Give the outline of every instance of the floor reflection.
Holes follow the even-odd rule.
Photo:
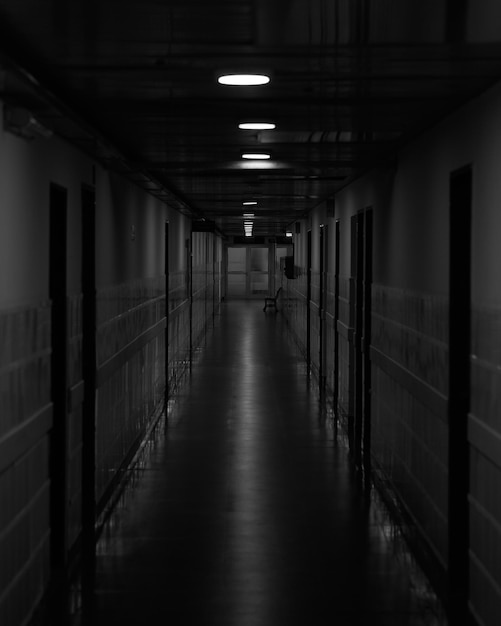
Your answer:
[[[264,316],[259,302],[225,304],[220,320],[194,364],[190,378],[169,407],[167,418],[159,421],[103,530],[99,542],[95,607],[88,624],[99,626],[116,621],[125,626],[139,623],[216,626],[304,626],[368,624],[390,626],[438,626],[446,623],[440,605],[373,486],[362,483],[352,466],[346,440],[306,372],[301,356],[290,342],[280,316]]]

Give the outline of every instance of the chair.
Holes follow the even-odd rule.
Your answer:
[[[263,310],[264,312],[268,308],[274,307],[275,311],[278,311],[277,301],[281,290],[281,286],[277,291],[275,295],[276,296],[266,296],[265,299]]]

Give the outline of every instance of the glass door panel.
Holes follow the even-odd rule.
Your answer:
[[[246,270],[247,266],[247,259],[246,248],[240,247],[228,247],[227,292],[228,297],[237,297],[242,298],[246,297],[247,289],[247,274]]]
[[[268,268],[268,256],[269,254],[268,247],[255,247],[247,249],[250,253],[250,296],[262,296],[268,294],[269,275]]]

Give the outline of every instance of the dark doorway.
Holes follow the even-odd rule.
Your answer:
[[[319,389],[323,393],[326,385],[325,368],[325,280],[325,268],[326,242],[328,239],[327,226],[321,224],[319,236],[319,287],[319,352],[318,356],[319,364]]]
[[[170,288],[169,277],[169,223],[165,221],[164,238],[164,263],[165,285],[165,324],[164,347],[164,367],[165,371],[164,373],[165,381],[164,404],[165,415],[167,424],[168,412],[168,404],[170,392],[169,384],[169,305],[169,292]]]
[[[85,599],[92,592],[94,584],[95,556],[95,528],[96,514],[95,491],[95,441],[96,369],[96,293],[95,260],[95,192],[93,187],[83,186],[81,192],[82,253],[81,257],[82,319],[82,365],[84,385],[84,393],[82,431],[82,580]]]
[[[306,352],[307,370],[309,375],[311,369],[311,299],[312,291],[311,287],[312,273],[312,234],[310,229],[307,234],[307,283],[306,306]]]
[[[193,232],[189,239],[185,239],[186,257],[186,263],[187,267],[186,280],[187,290],[189,305],[189,367],[191,373],[193,360],[193,343],[194,339],[193,328],[193,293],[194,289],[193,280]]]
[[[333,397],[333,407],[336,425],[338,424],[339,416],[339,364],[340,360],[339,355],[339,329],[338,331],[340,297],[339,284],[340,258],[340,222],[338,218],[335,225],[335,237],[334,280],[334,374]]]
[[[354,284],[354,385],[354,405],[353,450],[355,463],[360,470],[364,469],[368,475],[370,471],[371,409],[371,365],[370,358],[371,324],[372,257],[372,235],[373,213],[370,207],[356,214],[352,221],[352,257]]]
[[[469,166],[452,173],[450,177],[450,258],[449,291],[449,402],[448,411],[449,433],[449,504],[448,519],[449,541],[449,610],[451,624],[468,623],[469,571],[469,511],[468,506],[470,461],[468,439],[468,415],[470,408],[470,357],[471,293],[471,220],[472,170]]]
[[[363,463],[366,476],[370,476],[371,462],[371,363],[370,355],[371,335],[372,300],[373,230],[373,210],[369,208],[364,212],[364,262],[363,285],[363,307],[362,322],[363,326],[362,330],[363,334],[362,340],[363,360],[363,433],[362,437],[363,457]]]
[[[53,423],[50,435],[50,497],[51,557],[54,605],[59,611],[57,596],[66,597],[67,534],[67,424],[66,403],[67,393],[67,207],[67,192],[65,188],[51,183],[49,202],[50,217],[49,232],[49,295],[51,302],[51,346],[52,350],[51,361],[51,396],[53,408]]]

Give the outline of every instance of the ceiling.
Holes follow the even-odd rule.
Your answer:
[[[0,95],[10,109],[24,107],[44,126],[70,140],[110,169],[119,172],[171,206],[229,237],[243,235],[243,201],[254,201],[254,235],[281,236],[299,219],[370,168],[390,162],[396,151],[418,133],[501,77],[501,46],[488,31],[494,17],[481,7],[497,4],[463,0],[0,0]],[[254,87],[221,86],[216,76],[228,71],[269,73],[271,83]],[[267,120],[276,124],[276,130],[262,131],[239,130],[239,122]],[[264,151],[272,156],[267,162],[243,161],[243,151]]]

